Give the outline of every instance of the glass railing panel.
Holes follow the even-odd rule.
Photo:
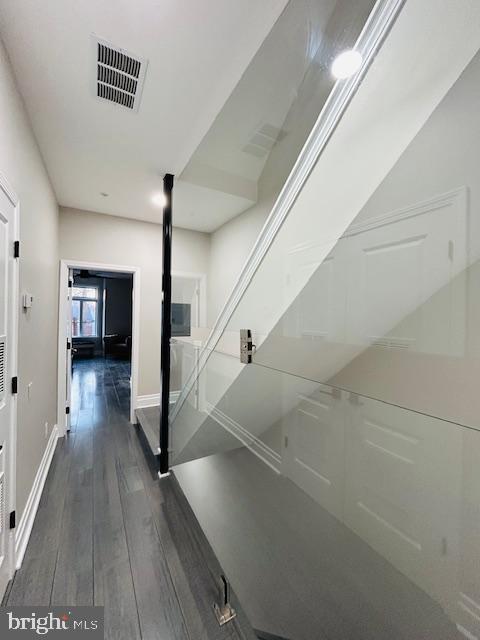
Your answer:
[[[480,16],[472,4],[448,13],[449,3],[439,2],[429,28],[429,43],[416,32],[422,4],[408,3],[395,39],[380,50],[290,209],[270,237],[260,236],[269,249],[234,292],[233,301],[197,361],[196,375],[188,378],[171,420],[171,465],[254,627],[291,640],[318,638],[440,640],[480,637],[480,521],[476,504],[480,497],[476,458],[480,435],[480,411],[476,389],[480,349],[479,261],[476,135],[480,130],[477,89],[480,78]],[[240,332],[250,328],[255,346],[251,364],[240,363]],[[454,38],[446,43],[440,15],[448,16]],[[415,47],[404,46],[411,32]]]
[[[332,72],[332,63],[339,53],[358,44],[366,57],[356,76],[362,77],[376,51],[370,41],[381,42],[388,28],[377,29],[375,38],[365,35],[368,25],[381,23],[382,15],[395,15],[401,5],[400,0],[364,0],[354,3],[343,1],[311,3],[288,1],[285,8],[185,169],[176,185],[176,202],[180,211],[188,205],[195,193],[195,206],[200,211],[207,210],[211,221],[226,213],[231,218],[246,211],[253,229],[260,230],[274,204],[280,202],[287,177],[294,183],[300,153],[309,155],[307,139],[319,121],[329,123],[334,110],[329,101],[341,112],[348,100],[342,93],[342,83],[337,83]],[[218,265],[218,274],[214,268],[219,243],[212,249],[208,288],[209,314],[205,313],[205,294],[201,293],[202,281],[197,279],[196,286],[190,274],[173,274],[172,281],[172,334],[174,339],[207,342],[210,330],[215,331],[215,320],[234,281],[231,273],[239,273],[255,236],[245,229],[240,242],[227,253]],[[208,345],[218,351],[238,353],[238,330],[246,326],[244,320],[252,295],[255,308],[253,326],[259,341],[271,331],[271,312],[281,310],[263,295],[259,305],[255,292],[268,290],[270,260],[259,271],[230,325],[223,330],[219,341]],[[173,369],[171,391],[174,400],[183,374]],[[240,138],[260,127],[248,144],[241,144]],[[284,252],[280,241],[270,250],[280,256]],[[250,197],[242,196],[239,189],[248,186]],[[173,368],[178,367],[179,358],[172,352]],[[190,333],[186,331],[187,317],[191,319]],[[274,278],[281,273],[275,264]],[[267,318],[261,319],[263,309],[267,310]],[[200,291],[200,302],[193,294]]]
[[[201,342],[197,341],[183,340],[179,338],[171,338],[171,350],[170,391],[171,395],[175,393],[178,394],[183,387],[189,375],[194,369],[198,352],[201,347]]]
[[[172,451],[171,460],[176,464],[200,457],[216,453],[238,445],[238,441],[220,428],[213,417],[220,408],[222,397],[227,394],[232,382],[238,375],[242,367],[238,358],[226,353],[212,352],[206,365],[196,378],[193,386],[171,430],[171,447]]]
[[[480,112],[475,108],[480,77],[480,55],[478,51],[390,165],[386,166],[381,180],[359,186],[357,202],[353,208],[353,186],[346,197],[340,189],[344,169],[323,164],[328,148],[317,164],[338,183],[332,191],[320,176],[316,201],[302,193],[240,301],[226,328],[233,335],[243,328],[251,328],[257,348],[253,358],[256,363],[464,425],[480,428],[480,398],[474,387],[480,373],[480,306],[477,301],[480,282],[480,205],[477,169],[480,164],[480,151],[470,143],[480,130]],[[330,144],[334,150],[337,139],[334,135]]]
[[[370,640],[399,638],[449,640],[477,636],[480,631],[477,614],[480,603],[480,520],[478,516],[480,432],[465,427],[316,382],[256,365],[246,365],[224,393],[220,389],[236,365],[233,357],[214,353],[200,376],[200,393],[181,410],[192,430],[191,438],[174,464],[174,472],[254,627],[278,636],[303,640],[337,637]],[[252,405],[247,400],[261,387],[264,401]]]
[[[173,273],[172,278],[171,324],[170,379],[170,400],[171,406],[175,403],[179,394],[190,374],[194,371],[198,358],[198,354],[209,332],[206,322],[206,288],[204,275],[198,274],[183,274]]]

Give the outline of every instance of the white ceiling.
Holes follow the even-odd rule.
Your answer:
[[[279,192],[328,96],[334,83],[330,70],[331,61],[338,52],[354,45],[375,0],[295,0],[289,2],[264,41],[180,176],[181,181],[178,185],[181,204],[188,184],[188,197],[184,200],[195,204],[195,211],[205,211],[205,219],[215,224],[237,215],[254,204],[258,198],[271,198]],[[265,132],[273,133],[273,137],[265,136]],[[280,132],[279,138],[275,139],[275,132]]]
[[[257,183],[268,157],[256,157],[242,150],[254,135],[263,125],[270,125],[281,130],[292,104],[298,98],[298,91],[307,70],[312,62],[337,0],[297,0],[288,4],[280,18],[274,26],[217,117],[207,136],[203,139],[183,174],[193,180],[202,167],[201,178],[205,183],[207,179],[205,167],[221,169],[229,176],[240,178],[238,188],[248,193],[249,182]],[[214,184],[216,176],[212,176]]]
[[[161,176],[166,172],[180,175],[229,97],[288,0],[138,0],[84,0],[0,0],[0,34],[7,48],[42,153],[60,205],[157,222],[161,220],[161,211],[150,203],[151,194],[161,190]],[[90,37],[92,33],[149,61],[139,113],[95,98],[91,89],[96,66]],[[256,197],[253,190],[228,194],[179,180],[175,189],[175,225],[210,232],[250,205]]]

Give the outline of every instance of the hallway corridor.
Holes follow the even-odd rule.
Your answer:
[[[7,605],[105,605],[105,638],[125,639],[164,640],[242,638],[252,640],[254,636],[241,612],[233,624],[220,628],[213,615],[212,604],[216,597],[214,578],[220,574],[220,569],[173,477],[159,481],[147,462],[135,429],[129,422],[129,363],[94,358],[75,363],[72,390],[72,425],[70,434],[58,441],[22,567],[16,574],[8,596]]]

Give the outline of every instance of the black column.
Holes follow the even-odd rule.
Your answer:
[[[169,469],[169,409],[170,375],[170,350],[171,328],[171,265],[172,243],[172,192],[174,180],[174,175],[166,174],[163,181],[163,187],[165,198],[165,203],[163,213],[163,264],[162,287],[163,295],[161,329],[161,352],[160,375],[161,394],[160,403],[160,452],[159,461],[161,474],[167,473]]]

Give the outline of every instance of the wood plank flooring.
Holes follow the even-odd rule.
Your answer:
[[[129,364],[117,361],[94,359],[75,363],[72,391],[72,427],[69,435],[58,441],[22,567],[16,574],[6,601],[7,605],[105,605],[105,638],[120,640],[224,640],[254,640],[255,636],[235,597],[233,601],[238,611],[237,620],[220,628],[213,615],[212,604],[217,598],[216,581],[222,571],[174,477],[158,480],[153,464],[146,457],[134,428],[129,422]]]

